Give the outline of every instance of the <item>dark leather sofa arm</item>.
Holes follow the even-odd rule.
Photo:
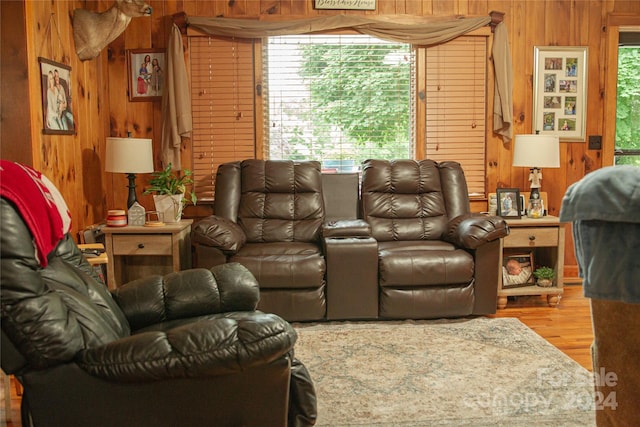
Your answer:
[[[475,249],[482,245],[505,236],[509,234],[509,229],[507,223],[502,217],[471,213],[459,216],[449,221],[448,230],[444,238],[448,241],[458,246],[468,249]]]
[[[254,311],[259,300],[259,286],[254,276],[242,265],[235,263],[228,263],[208,269],[196,269],[186,270],[162,276],[150,276],[127,283],[112,292],[114,299],[125,315],[133,331],[143,328],[149,325],[165,321],[231,311]]]
[[[371,227],[367,222],[361,219],[345,219],[341,220],[331,221],[322,225],[322,235],[324,238],[335,237],[371,237]]]
[[[215,215],[211,215],[197,222],[194,226],[191,235],[192,242],[201,244],[217,248],[227,255],[235,254],[246,242],[246,235],[240,226],[232,221]]]
[[[83,350],[75,358],[80,367],[91,375],[116,382],[142,382],[169,379],[223,375],[242,371],[255,366],[269,363],[286,354],[293,348],[298,336],[291,325],[276,315],[255,311],[218,314],[185,321],[165,322],[163,330],[158,326],[98,347]]]

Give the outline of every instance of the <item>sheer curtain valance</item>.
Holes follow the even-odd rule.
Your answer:
[[[335,15],[283,21],[266,21],[242,19],[199,17],[187,17],[188,26],[210,35],[253,38],[275,36],[306,34],[345,29],[349,29],[364,34],[392,41],[421,45],[431,45],[445,42],[459,36],[488,25],[491,21],[491,16],[470,18],[458,17],[436,18],[407,16],[405,15],[372,19],[367,17],[347,15]]]
[[[270,21],[213,17],[186,17],[186,22],[189,27],[210,35],[231,37],[254,38],[273,36],[306,34],[327,31],[346,29],[388,40],[425,46],[443,43],[492,23],[492,17],[421,17],[404,15],[373,18],[348,15],[334,15],[279,21]],[[506,143],[512,139],[512,66],[507,33],[503,22],[495,26],[492,56],[495,73],[494,110],[494,132],[500,134]],[[173,60],[185,60],[180,44],[180,51],[167,57]],[[179,45],[169,42],[169,50]],[[177,30],[171,33],[171,38],[176,37]]]

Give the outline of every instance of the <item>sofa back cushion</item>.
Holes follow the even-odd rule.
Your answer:
[[[324,210],[320,162],[314,161],[300,162],[250,159],[241,162],[241,193],[238,207],[237,222],[245,231],[248,243],[287,242],[314,242],[319,241],[321,226],[324,220]]]
[[[469,204],[466,181],[459,164],[455,162],[437,162],[430,160],[379,160],[371,159],[363,162],[362,189],[362,206],[363,218],[371,225],[373,237],[380,241],[405,240],[440,240],[447,229],[447,225],[450,219],[469,212]]]

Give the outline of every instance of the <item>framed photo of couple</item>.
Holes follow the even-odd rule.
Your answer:
[[[128,89],[129,101],[157,101],[161,100],[163,92],[163,82],[166,59],[165,49],[134,49],[127,51]]]
[[[534,46],[533,107],[532,133],[558,136],[561,141],[585,141],[585,136],[587,96],[588,47],[562,47],[556,46],[546,47]]]
[[[40,65],[43,115],[43,134],[74,135],[76,126],[73,114],[72,101],[72,94],[71,90],[73,86],[71,79],[71,67],[61,63],[55,62],[45,58],[39,57],[38,60]]]

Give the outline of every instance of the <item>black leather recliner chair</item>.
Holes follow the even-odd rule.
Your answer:
[[[259,296],[258,283],[245,267],[233,263],[206,269],[196,269],[140,279],[124,285],[110,293],[67,232],[43,262],[34,251],[33,217],[25,220],[15,203],[6,197],[4,181],[0,209],[2,368],[7,374],[14,374],[23,386],[22,415],[24,426],[198,426],[309,426],[315,424],[316,412],[315,393],[311,379],[304,366],[294,358],[293,350],[297,335],[291,325],[278,316],[255,311]]]

